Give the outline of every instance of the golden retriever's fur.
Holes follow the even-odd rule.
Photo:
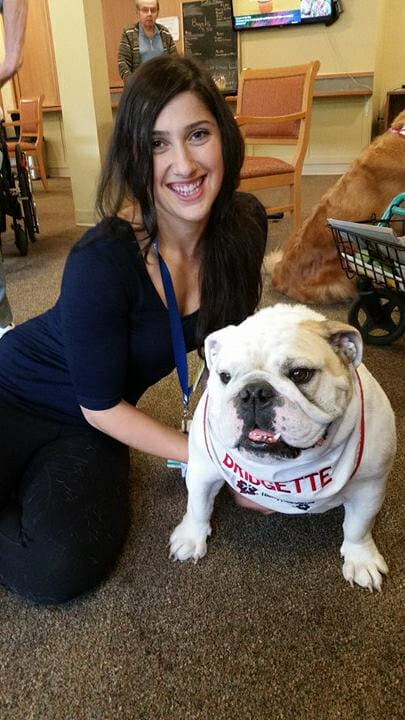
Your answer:
[[[331,302],[347,300],[355,295],[355,284],[346,277],[341,268],[330,228],[326,225],[329,217],[354,221],[364,221],[373,215],[380,216],[393,197],[405,190],[405,137],[389,129],[370,144],[352,166],[322,198],[299,229],[290,236],[282,250],[271,253],[266,260],[266,268],[271,274],[271,284],[277,290],[301,302]],[[395,118],[391,128],[405,127],[405,110]]]

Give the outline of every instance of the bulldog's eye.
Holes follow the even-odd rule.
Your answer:
[[[230,373],[226,372],[222,372],[218,374],[223,384],[225,384],[225,385],[229,383],[231,379],[231,377]]]
[[[293,368],[289,373],[289,377],[294,383],[298,385],[300,384],[304,384],[310,381],[315,373],[315,369],[301,368]]]

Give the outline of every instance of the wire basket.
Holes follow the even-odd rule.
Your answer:
[[[405,292],[405,247],[389,240],[377,240],[373,237],[367,237],[361,226],[365,224],[392,228],[398,237],[405,235],[405,220],[393,218],[389,220],[373,218],[358,224],[360,233],[335,228],[331,228],[341,265],[347,277],[352,278],[356,276],[370,278],[374,284],[387,287],[400,292]]]

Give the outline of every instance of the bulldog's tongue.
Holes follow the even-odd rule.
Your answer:
[[[255,428],[248,433],[248,438],[254,442],[262,443],[266,443],[270,444],[278,442],[280,438],[280,433],[275,433],[265,430],[259,428]]]

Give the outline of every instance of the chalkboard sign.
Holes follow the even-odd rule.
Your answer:
[[[233,30],[232,21],[231,4],[230,0],[199,0],[182,3],[182,13],[184,48],[185,54],[190,54],[197,57],[210,71],[220,90],[226,94],[236,94],[238,81],[237,42],[237,33]]]

